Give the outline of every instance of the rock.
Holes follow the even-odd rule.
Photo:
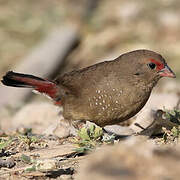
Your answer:
[[[35,164],[36,168],[38,171],[45,172],[50,171],[56,169],[56,163],[57,163],[55,159],[44,159],[42,160],[37,160]]]
[[[71,132],[71,126],[67,125],[61,121],[63,121],[62,115],[60,115],[60,111],[63,111],[60,108],[50,103],[40,103],[36,102],[36,103],[27,104],[16,113],[12,120],[13,126],[14,128],[18,129],[21,127],[32,128],[33,133],[51,135],[49,134],[55,135],[61,138],[69,136]]]
[[[80,169],[77,174],[75,179],[80,180],[85,180],[83,179],[90,180],[94,179],[103,180],[117,180],[121,179],[134,180],[141,180],[148,179],[146,180],[157,179],[179,179],[180,174],[179,169],[180,162],[176,160],[180,157],[180,152],[179,147],[170,147],[162,148],[156,146],[152,142],[148,142],[146,138],[131,137],[131,138],[114,146],[107,146],[88,156],[88,158],[80,163]]]
[[[72,175],[61,175],[60,178],[60,180],[72,180]]]
[[[49,125],[48,128],[43,131],[42,134],[49,135],[55,135],[60,138],[64,138],[69,136],[70,134],[70,127],[69,123],[62,122],[64,121],[64,119],[62,115],[59,116],[59,121],[54,122]]]
[[[60,111],[58,107],[53,105],[54,104],[46,103],[30,103],[32,104],[28,104],[21,108],[14,116],[12,122],[14,127],[17,128],[21,127],[22,126],[30,128],[33,128],[33,132],[36,133],[40,133],[54,122],[58,122],[59,118],[59,114],[58,116],[59,111]]]
[[[105,126],[104,129],[106,132],[118,135],[119,136],[127,136],[135,134],[135,131],[132,129],[128,127],[119,125],[107,125],[109,126]]]
[[[9,158],[5,160],[4,159],[0,159],[0,168],[5,167],[10,168],[14,167],[16,163],[15,162],[13,158]]]

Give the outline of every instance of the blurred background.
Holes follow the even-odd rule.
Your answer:
[[[180,77],[180,53],[179,49],[180,45],[180,3],[176,0],[166,0],[160,1],[152,0],[150,1],[136,0],[137,1],[129,0],[109,1],[109,0],[54,0],[20,0],[16,1],[10,0],[0,0],[0,76],[19,63],[28,55],[33,52],[34,47],[37,47],[52,31],[60,29],[68,24],[78,27],[78,31],[75,36],[79,36],[79,43],[73,51],[69,52],[66,65],[68,69],[76,67],[86,66],[100,60],[116,57],[125,52],[141,48],[147,48],[159,52],[167,59],[168,63],[176,73],[178,78]]]
[[[117,57],[121,54],[125,52],[143,48],[149,49],[158,52],[163,55],[177,76],[176,80],[162,80],[158,87],[162,87],[161,83],[165,82],[175,82],[169,86],[176,93],[175,89],[180,77],[180,4],[178,0],[167,0],[159,1],[153,0],[149,1],[139,0],[121,0],[117,1],[101,0],[30,0],[18,0],[18,2],[13,0],[0,0],[0,77],[9,70],[12,70],[24,73],[29,73],[43,77],[53,79],[59,74],[80,68],[85,67],[103,60],[110,60]],[[18,104],[22,106],[24,102],[30,94],[30,90],[3,87],[0,83],[0,107],[10,104],[19,108]],[[40,98],[42,101],[42,96],[34,96],[36,100]],[[9,112],[2,113],[5,117]],[[31,101],[33,99],[31,94]]]

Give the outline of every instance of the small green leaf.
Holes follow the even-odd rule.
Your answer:
[[[7,141],[2,140],[0,143],[0,150],[5,148],[13,141],[11,140],[5,140]]]
[[[96,127],[93,135],[94,139],[98,139],[99,138],[103,135],[103,131],[102,128],[98,127]]]
[[[90,137],[88,131],[84,126],[83,128],[82,128],[78,131],[78,135],[81,139],[86,140],[90,140]]]
[[[34,165],[30,167],[25,169],[25,171],[30,172],[36,171],[36,166]]]
[[[21,156],[21,160],[26,163],[31,163],[31,158],[29,156],[22,154]]]
[[[35,143],[38,142],[38,138],[36,136],[32,136],[30,137],[31,141],[31,142]]]
[[[77,148],[74,150],[78,153],[86,153],[88,151],[92,151],[92,148],[86,147],[79,147],[81,148]]]
[[[96,128],[94,124],[91,124],[89,128],[90,135],[91,137],[94,133],[95,129]]]
[[[175,127],[174,126],[171,130],[172,133],[174,137],[178,137],[179,135],[179,130]]]

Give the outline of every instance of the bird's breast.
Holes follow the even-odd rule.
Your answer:
[[[99,124],[103,124],[107,125],[108,124],[112,124],[126,120],[126,119],[131,117],[139,111],[145,104],[149,97],[150,93],[150,92],[145,90],[139,89],[135,87],[128,87],[130,88],[125,87],[117,88],[118,87],[107,90],[108,89],[96,89],[92,96],[90,96],[89,95],[87,105],[88,109],[88,113],[91,118],[91,119],[95,119],[96,123]]]

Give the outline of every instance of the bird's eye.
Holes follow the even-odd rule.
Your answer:
[[[148,66],[149,67],[152,69],[155,69],[156,68],[156,64],[152,63],[149,63]]]

